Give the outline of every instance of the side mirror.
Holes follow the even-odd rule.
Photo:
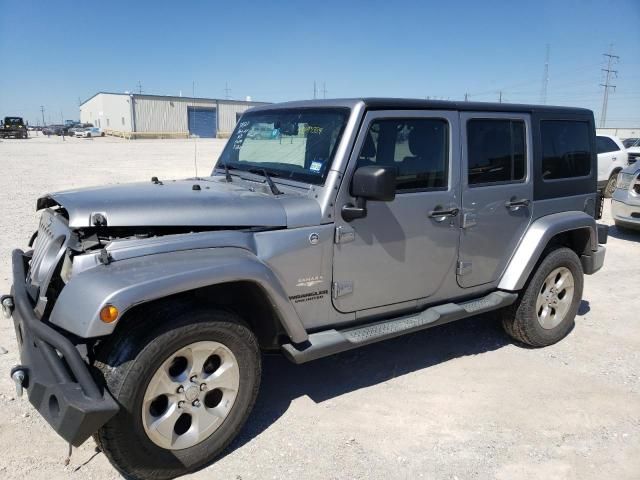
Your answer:
[[[351,187],[351,193],[356,199],[356,205],[346,204],[342,209],[342,216],[345,221],[351,221],[358,218],[363,218],[367,216],[366,201],[390,201],[394,200],[396,191],[396,181],[397,169],[393,166],[365,166],[357,169],[353,176]]]

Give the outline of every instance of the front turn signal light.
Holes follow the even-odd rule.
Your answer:
[[[118,317],[119,313],[118,309],[112,305],[105,305],[100,311],[100,318],[103,322],[107,323],[111,323],[115,321]]]

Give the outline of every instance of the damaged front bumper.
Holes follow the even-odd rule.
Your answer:
[[[12,315],[22,364],[12,368],[11,375],[19,388],[26,388],[30,402],[59,435],[72,445],[79,446],[118,412],[119,407],[109,392],[98,385],[90,373],[89,367],[74,344],[60,332],[36,317],[33,310],[33,306],[26,290],[25,275],[28,258],[21,250],[15,250],[12,257],[13,269],[13,284],[11,295],[3,297],[3,309]]]

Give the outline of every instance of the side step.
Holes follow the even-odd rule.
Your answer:
[[[431,307],[418,313],[342,330],[332,329],[311,334],[307,342],[303,344],[285,344],[281,347],[286,357],[293,362],[299,364],[405,334],[505,307],[512,304],[517,298],[517,294],[497,291],[483,297],[458,304],[449,303]]]

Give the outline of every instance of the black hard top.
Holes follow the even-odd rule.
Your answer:
[[[450,101],[397,98],[369,97],[362,98],[307,100],[272,104],[253,108],[252,111],[258,111],[287,108],[336,107],[347,107],[352,108],[361,103],[369,110],[446,110],[469,111],[504,112],[537,113],[557,113],[581,115],[593,115],[592,111],[584,108],[540,105],[480,102]]]

